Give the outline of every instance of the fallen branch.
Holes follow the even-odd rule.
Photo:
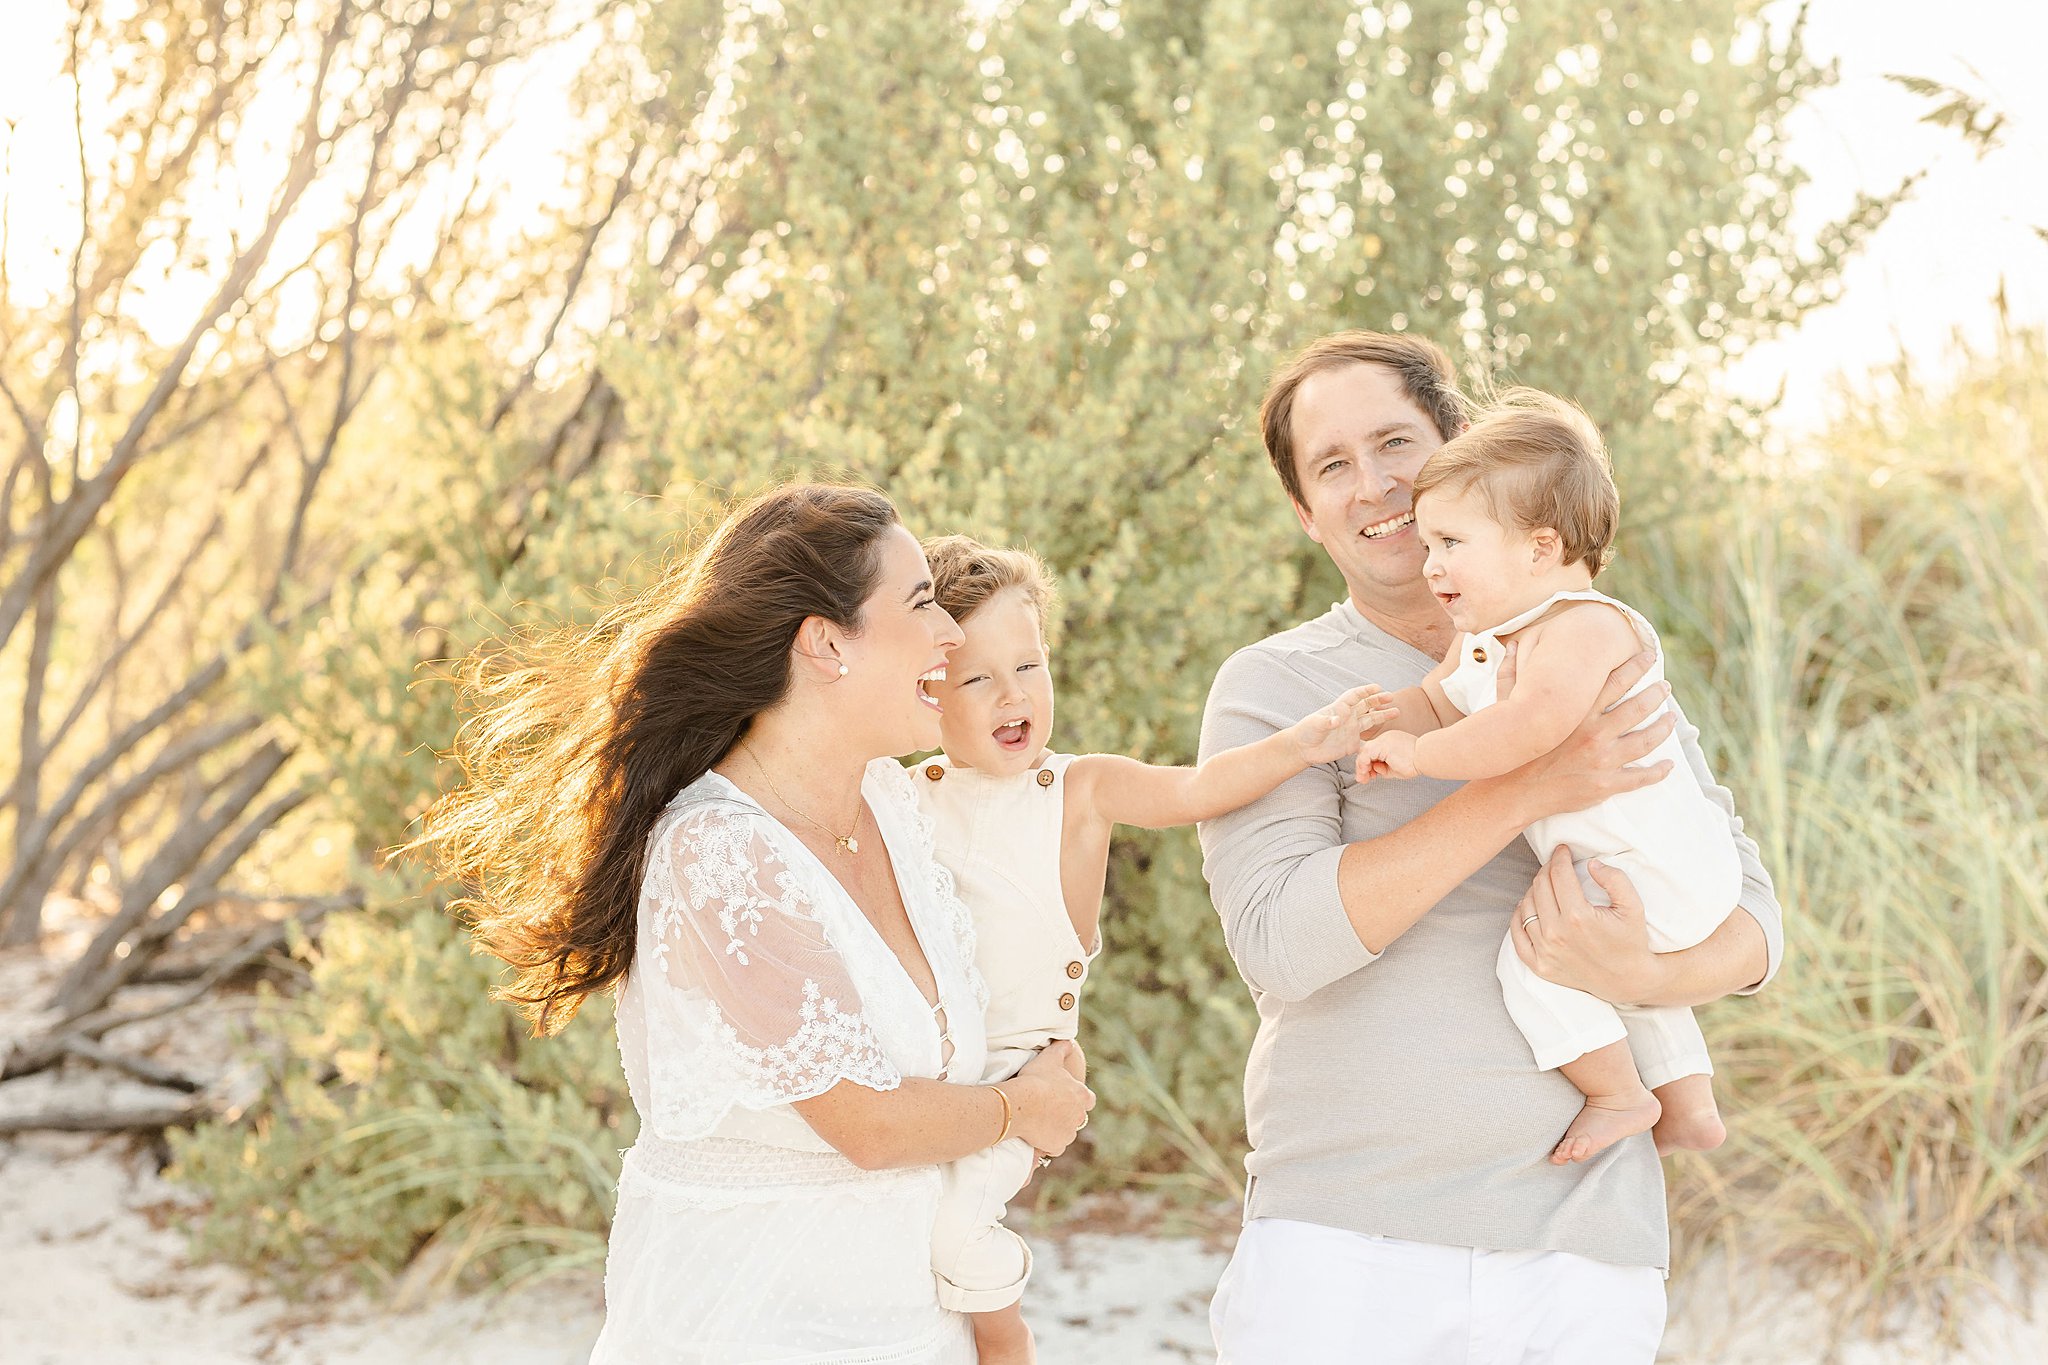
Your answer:
[[[36,1131],[98,1132],[155,1131],[173,1127],[190,1127],[209,1116],[208,1107],[197,1101],[183,1101],[89,1109],[79,1108],[56,1108],[16,1115],[0,1114],[0,1136]]]
[[[196,1093],[204,1087],[200,1081],[148,1059],[118,1052],[90,1039],[73,1035],[64,1041],[64,1051],[69,1055],[120,1071],[143,1081],[188,1093]]]
[[[50,1032],[18,1043],[0,1061],[0,1083],[47,1069],[71,1052],[74,1039],[95,1042],[113,1030],[178,1012],[200,1001],[221,982],[286,944],[294,926],[308,932],[332,910],[360,906],[361,892],[350,892],[316,901],[292,917],[271,923],[251,934],[209,966],[205,972],[183,990],[161,1003],[123,1013],[107,1007],[63,1020]]]

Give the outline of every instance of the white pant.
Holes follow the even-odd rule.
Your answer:
[[[1220,1365],[1651,1365],[1666,1323],[1663,1274],[1655,1267],[1624,1267],[1556,1251],[1486,1251],[1383,1238],[1291,1220],[1260,1218],[1246,1224],[1212,1302],[1210,1316]]]
[[[1685,1075],[1714,1074],[1705,1041],[1691,1010],[1681,1007],[1615,1006],[1586,993],[1543,980],[1520,959],[1510,933],[1503,941],[1497,959],[1497,975],[1509,1013],[1529,1043],[1538,1069],[1548,1071],[1625,1037],[1645,1086],[1653,1090]],[[1601,860],[1628,875],[1648,906],[1659,906],[1661,914],[1645,913],[1650,946],[1659,953],[1690,948],[1711,934],[1729,914],[1734,898],[1721,899],[1719,889],[1688,888],[1645,861],[1624,852]],[[1593,905],[1608,905],[1609,899],[1580,860],[1576,864],[1583,890]]]
[[[1002,1225],[1007,1203],[1029,1182],[1037,1155],[1023,1139],[1012,1138],[942,1166],[943,1188],[934,1224],[932,1244],[933,1267],[941,1306],[960,1312],[986,1312],[1020,1301],[1032,1267],[1031,1252],[1021,1236]]]

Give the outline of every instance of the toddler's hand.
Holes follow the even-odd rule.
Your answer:
[[[1397,717],[1398,709],[1386,704],[1387,695],[1378,685],[1368,684],[1347,691],[1329,706],[1306,717],[1289,730],[1305,766],[1338,761],[1355,750],[1360,742]]]
[[[1418,775],[1416,764],[1417,736],[1401,731],[1391,731],[1367,740],[1360,746],[1356,762],[1357,780],[1363,784],[1377,777],[1412,778]]]

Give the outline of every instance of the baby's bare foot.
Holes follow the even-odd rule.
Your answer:
[[[1703,1113],[1666,1113],[1652,1129],[1660,1157],[1678,1150],[1706,1152],[1717,1149],[1726,1140],[1726,1129],[1717,1112],[1710,1110]]]
[[[1661,1106],[1648,1090],[1638,1090],[1633,1096],[1590,1096],[1550,1156],[1551,1164],[1561,1165],[1588,1160],[1623,1138],[1651,1130],[1660,1118]]]

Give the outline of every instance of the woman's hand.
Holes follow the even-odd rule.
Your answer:
[[[1676,718],[1668,713],[1645,725],[1670,696],[1669,684],[1659,684],[1623,701],[1627,692],[1651,667],[1655,656],[1645,651],[1613,670],[1586,719],[1560,745],[1509,774],[1502,780],[1517,784],[1523,793],[1524,825],[1555,814],[1586,809],[1610,797],[1647,786],[1666,776],[1672,767],[1668,760],[1642,767],[1629,767],[1647,756],[1675,730]]]
[[[1588,872],[1613,904],[1595,905],[1584,894],[1568,848],[1558,847],[1515,910],[1511,933],[1517,954],[1537,975],[1556,984],[1580,990],[1613,1004],[1636,1004],[1653,995],[1660,961],[1649,945],[1641,899],[1624,873],[1593,861]]]
[[[1078,1046],[1062,1039],[1049,1045],[1023,1067],[1003,1088],[1010,1095],[1014,1111],[1011,1135],[1022,1138],[1043,1155],[1058,1156],[1068,1148],[1095,1104],[1095,1096],[1078,1077],[1084,1068]]]

